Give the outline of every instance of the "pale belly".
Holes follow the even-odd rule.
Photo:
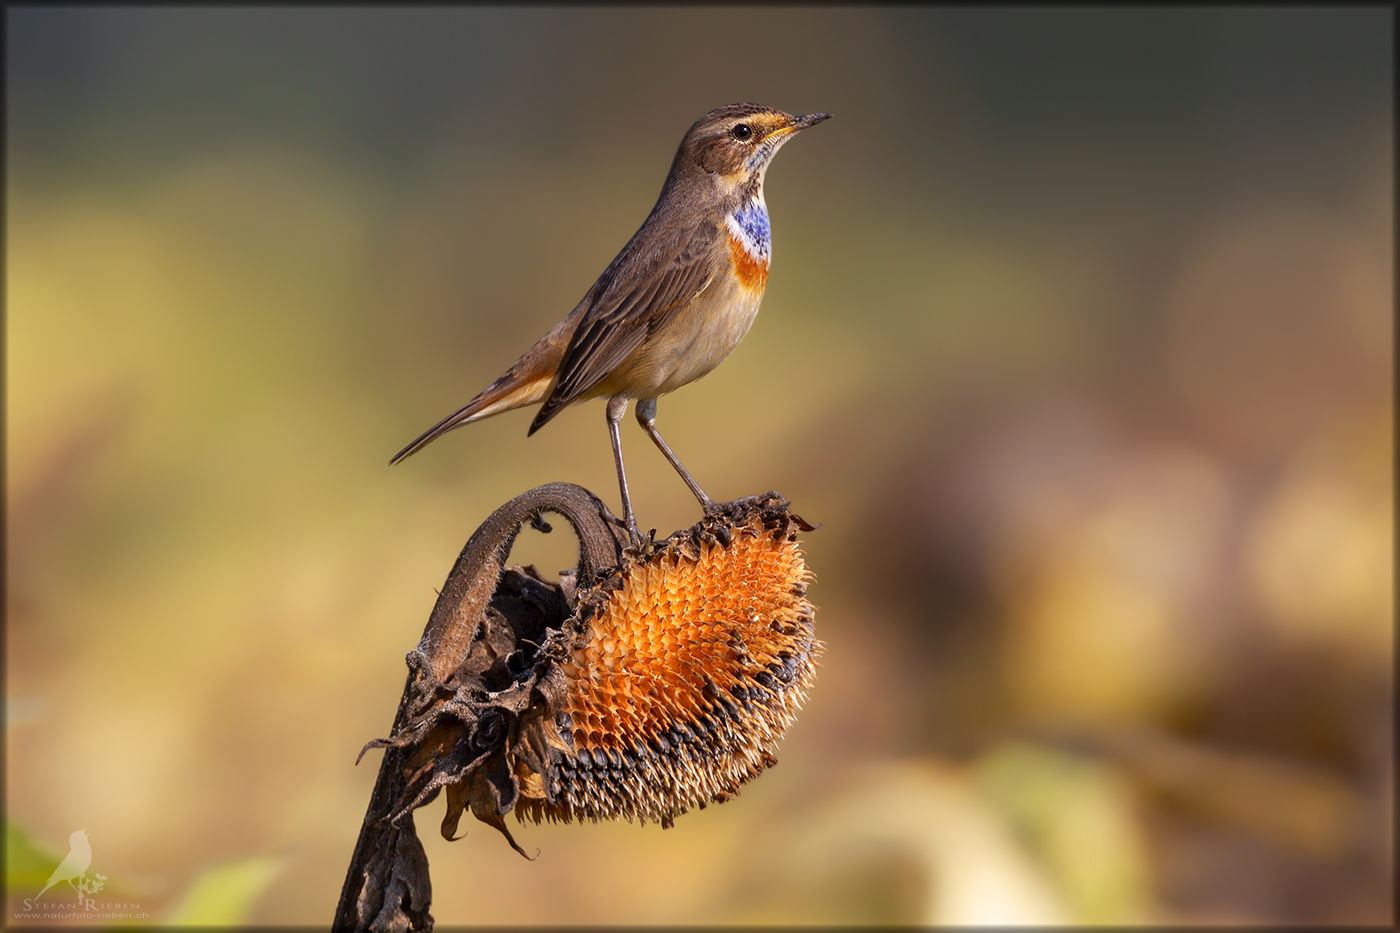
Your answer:
[[[637,399],[653,398],[673,391],[708,374],[734,350],[752,325],[762,299],[762,289],[747,288],[734,279],[727,279],[706,289],[691,306],[671,319],[608,378],[599,385],[595,395],[624,395]]]

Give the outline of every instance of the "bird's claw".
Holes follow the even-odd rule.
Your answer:
[[[646,553],[649,538],[641,533],[633,516],[629,515],[621,519],[616,518],[612,519],[619,526],[626,531],[630,544],[625,550],[630,550],[641,556]],[[654,529],[651,536],[654,537]]]
[[[774,501],[785,507],[788,505],[788,501],[774,490],[766,493],[724,502],[709,501],[702,504],[704,515],[707,519],[746,509],[753,506],[760,506],[767,502]]]

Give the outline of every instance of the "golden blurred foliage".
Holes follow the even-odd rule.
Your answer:
[[[726,805],[684,815],[670,831],[621,825],[520,827],[528,864],[487,831],[438,840],[436,805],[420,813],[440,924],[804,923],[1391,923],[1393,885],[1394,349],[1393,10],[761,9],[744,11],[745,26],[783,41],[714,43],[733,11],[678,9],[28,9],[7,10],[7,820],[47,855],[83,826],[112,894],[161,918],[243,914],[250,923],[325,924],[331,915],[379,759],[352,766],[364,741],[387,734],[411,649],[461,543],[493,508],[535,484],[570,480],[616,500],[602,406],[579,406],[527,440],[523,415],[474,424],[390,471],[393,451],[484,386],[569,310],[646,214],[684,127],[706,110],[739,99],[837,116],[783,151],[766,181],[776,252],[763,314],[723,368],[660,404],[667,440],[716,499],[777,489],[822,530],[804,536],[824,666],[772,769]],[[663,535],[697,520],[693,499],[630,424],[624,438],[638,519]],[[514,559],[552,572],[574,561],[573,539],[525,531]],[[30,896],[37,855],[10,898]]]
[[[1394,478],[1389,469],[1394,443],[1393,422],[1378,413],[1358,423],[1344,424],[1314,440],[1295,454],[1252,532],[1249,544],[1249,578],[1270,622],[1287,638],[1346,649],[1366,660],[1393,655],[1394,589]]]

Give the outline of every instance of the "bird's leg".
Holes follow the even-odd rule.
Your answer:
[[[701,489],[663,439],[655,427],[655,419],[657,402],[655,398],[639,400],[636,411],[636,417],[644,430],[676,470],[700,503],[705,514],[709,515],[716,510],[716,504]]]
[[[633,513],[623,461],[620,437],[620,423],[624,415],[629,399],[625,396],[614,396],[608,400],[606,411],[609,430],[616,466],[624,515],[623,520],[628,532],[634,543],[641,543],[641,537]]]

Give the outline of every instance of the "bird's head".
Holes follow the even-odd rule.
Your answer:
[[[86,840],[89,834],[87,834],[85,829],[80,829],[70,834],[70,845],[74,845]]]
[[[685,135],[678,152],[674,169],[703,173],[724,195],[761,188],[768,164],[778,149],[799,131],[829,118],[832,114],[820,113],[798,116],[753,103],[735,103],[712,111],[695,122]]]

